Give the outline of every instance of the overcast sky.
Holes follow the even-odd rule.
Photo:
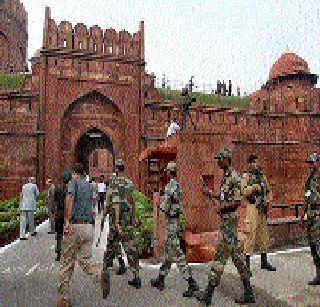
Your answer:
[[[312,73],[320,73],[320,1],[314,0],[301,1],[295,0],[240,0],[236,1],[230,0],[130,0],[22,0],[28,13],[29,30],[29,59],[40,46],[41,48],[45,6],[51,7],[51,16],[58,24],[63,20],[68,20],[74,25],[81,22],[89,27],[96,24],[104,29],[112,27],[118,31],[125,29],[131,33],[139,31],[139,21],[145,20],[145,52],[148,72],[154,72],[160,80],[164,73],[174,86],[178,81],[187,82],[191,75],[195,75],[195,81],[202,91],[203,83],[210,84],[215,88],[216,80],[232,80],[234,85],[239,85],[242,91],[250,93],[266,82],[271,66],[281,55],[287,46],[306,60]]]

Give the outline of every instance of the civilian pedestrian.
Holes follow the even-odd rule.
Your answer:
[[[30,176],[29,182],[22,186],[22,190],[20,194],[20,207],[19,205],[20,211],[20,240],[27,240],[26,235],[26,230],[27,224],[32,237],[36,235],[34,224],[34,213],[36,209],[36,199],[39,194],[38,188],[35,182],[35,178]]]
[[[67,193],[67,185],[71,179],[71,172],[67,170],[66,170],[61,173],[61,178],[62,184],[58,185],[55,190],[54,194],[55,216],[55,221],[56,243],[56,261],[60,261],[61,255],[61,249],[63,237],[64,213],[65,215],[65,201]]]
[[[64,228],[64,234],[62,246],[62,251],[61,266],[58,278],[58,301],[57,306],[66,306],[70,305],[69,290],[69,283],[73,273],[75,265],[76,259],[83,271],[89,275],[94,275],[98,281],[102,281],[102,274],[101,269],[98,264],[93,261],[92,252],[94,217],[92,203],[92,190],[89,183],[85,180],[83,166],[80,164],[75,164],[72,171],[72,179],[68,185],[66,200]]]

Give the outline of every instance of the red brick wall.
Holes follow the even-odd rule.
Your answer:
[[[24,72],[27,65],[27,55],[28,33],[27,29],[28,25],[26,12],[22,4],[14,0],[5,0],[0,6],[0,73],[10,73],[11,64],[14,72]]]

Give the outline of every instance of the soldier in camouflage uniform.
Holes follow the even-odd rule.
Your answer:
[[[256,245],[258,245],[261,256],[261,269],[265,269],[271,271],[276,271],[276,268],[269,263],[267,259],[268,238],[267,221],[267,212],[268,206],[272,198],[272,196],[269,185],[266,178],[259,165],[258,156],[253,154],[248,157],[249,170],[243,174],[242,181],[242,193],[244,197],[244,202],[246,206],[246,216],[247,230],[246,239],[244,243],[244,251],[246,255],[246,262],[249,269],[250,267],[250,256],[254,253]]]
[[[226,148],[215,157],[218,161],[219,167],[223,170],[224,174],[221,182],[220,193],[219,197],[210,190],[203,191],[213,199],[220,200],[219,213],[221,218],[220,233],[220,237],[208,276],[208,284],[205,292],[196,292],[196,298],[210,306],[215,288],[219,285],[223,271],[227,261],[230,256],[240,275],[244,286],[244,296],[235,302],[241,304],[254,303],[255,300],[250,282],[250,273],[246,265],[244,255],[237,234],[238,226],[238,222],[236,210],[241,204],[241,181],[239,176],[235,170],[231,167],[231,153],[229,149]]]
[[[315,153],[308,158],[306,162],[310,163],[311,173],[306,181],[305,188],[305,205],[302,216],[307,222],[307,235],[314,263],[316,267],[316,275],[315,279],[309,282],[309,285],[320,285],[320,157]]]
[[[133,233],[135,225],[133,189],[133,183],[124,176],[124,162],[119,158],[115,163],[116,169],[116,174],[112,176],[110,184],[111,201],[110,202],[110,229],[107,244],[107,249],[104,254],[103,268],[104,274],[104,290],[103,294],[105,299],[110,292],[110,268],[112,267],[115,256],[120,256],[121,254],[120,242],[121,242],[125,251],[134,278],[127,283],[136,288],[141,288],[141,280],[139,276],[139,259],[137,250],[134,242]],[[124,261],[122,264],[119,260],[121,275],[126,270],[121,267],[124,267]],[[105,208],[109,208],[108,204]]]
[[[110,246],[113,246],[115,252],[114,257],[117,256],[119,264],[119,266],[117,269],[116,274],[118,275],[122,275],[126,272],[126,268],[125,263],[122,257],[122,255],[120,243],[120,236],[116,234],[115,223],[115,211],[111,210],[112,202],[112,194],[111,187],[108,187],[106,194],[106,206],[104,206],[102,213],[100,236],[97,243],[97,247],[98,247],[104,227],[104,222],[108,214],[109,214],[109,236],[108,238],[112,244],[110,242]],[[116,178],[115,172],[112,176],[111,180],[112,180]]]
[[[182,189],[176,179],[176,165],[174,162],[170,162],[167,166],[167,170],[169,173],[170,182],[165,187],[164,199],[159,209],[166,214],[166,219],[167,239],[165,243],[165,259],[160,269],[159,275],[157,279],[153,279],[150,281],[152,286],[157,288],[161,291],[164,290],[164,281],[170,270],[173,261],[176,260],[177,265],[183,277],[188,283],[188,287],[187,291],[183,293],[183,297],[192,297],[195,291],[198,291],[198,287],[195,280],[193,279],[191,270],[186,261],[185,256],[180,247],[181,226],[179,217],[182,212]]]

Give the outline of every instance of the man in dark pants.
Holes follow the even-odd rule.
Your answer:
[[[61,248],[63,236],[64,213],[65,209],[65,200],[67,192],[67,185],[70,180],[71,180],[71,172],[67,170],[66,170],[62,172],[61,177],[62,184],[58,186],[55,190],[54,194],[55,216],[55,221],[56,243],[56,251],[57,255],[56,257],[56,261],[60,261],[61,255]]]
[[[315,153],[309,157],[306,161],[310,166],[311,173],[308,177],[306,181],[305,188],[305,205],[303,211],[302,218],[306,220],[307,224],[307,233],[308,241],[315,266],[316,266],[316,277],[307,284],[312,285],[320,285],[320,157]]]
[[[98,203],[98,213],[100,214],[104,209],[104,204],[106,196],[106,186],[105,182],[104,175],[101,175],[100,180],[98,184],[98,196],[99,194]]]

